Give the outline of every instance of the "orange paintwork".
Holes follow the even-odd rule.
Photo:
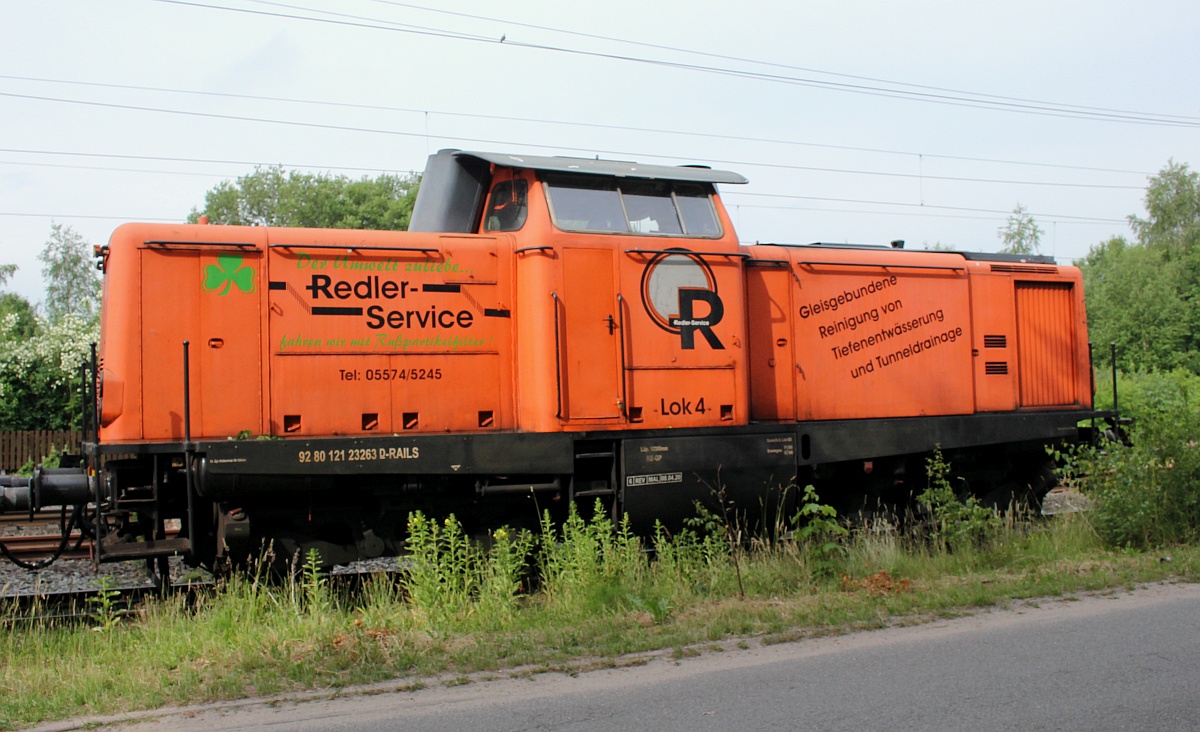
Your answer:
[[[756,420],[819,420],[954,415],[1044,406],[1091,408],[1090,373],[1079,269],[1042,264],[972,261],[953,253],[834,247],[753,247],[754,257],[763,265],[748,269],[751,343],[752,415]]]
[[[113,442],[180,439],[184,434],[183,341],[188,341],[191,366],[191,430],[193,435],[233,435],[241,430],[262,433],[264,400],[259,329],[263,317],[262,296],[265,285],[258,273],[266,230],[237,227],[163,226],[131,224],[120,227],[111,238],[105,279],[100,354],[102,369],[102,436]],[[222,255],[235,254],[255,270],[255,277],[237,276],[244,289],[217,277],[213,290],[205,292],[203,274],[210,269],[222,270]],[[222,296],[226,283],[230,291]]]
[[[528,183],[528,214],[522,229],[509,233],[457,234],[137,224],[120,227],[110,241],[102,321],[103,441],[177,441],[183,438],[183,341],[190,342],[191,432],[193,439],[222,439],[239,434],[301,436],[726,427],[751,423],[957,414],[1065,404],[1090,406],[1086,334],[1078,269],[969,262],[960,255],[867,248],[741,246],[718,200],[719,238],[564,232],[554,227],[540,180],[532,171],[514,171]]]

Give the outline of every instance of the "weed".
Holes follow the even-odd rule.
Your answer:
[[[66,452],[66,447],[62,450],[57,449],[55,445],[51,444],[48,454],[42,457],[41,460],[35,463],[33,457],[29,457],[16,471],[16,475],[25,476],[32,476],[34,469],[39,466],[50,469],[59,467],[61,458]]]
[[[401,561],[406,570],[403,583],[410,605],[430,629],[445,629],[473,614],[484,624],[496,625],[505,622],[513,614],[533,539],[528,533],[502,528],[492,533],[490,549],[485,549],[471,541],[453,514],[440,523],[416,511],[409,518],[408,555]]]
[[[635,595],[630,594],[626,596],[632,606],[642,612],[649,614],[655,623],[660,625],[666,622],[670,617],[672,610],[668,597],[660,597],[652,599],[643,598]]]
[[[949,481],[950,467],[938,449],[926,462],[929,484],[925,491],[917,496],[917,500],[931,515],[933,523],[932,539],[951,549],[962,549],[980,547],[994,537],[1004,524],[998,510],[980,504],[975,497],[969,495],[964,499],[959,498]]]
[[[328,612],[330,605],[330,600],[325,573],[322,567],[320,552],[315,548],[311,548],[307,553],[303,567],[302,585],[303,607],[307,612]]]
[[[685,520],[687,524],[700,530],[707,536],[722,535],[728,548],[728,557],[733,565],[737,582],[739,597],[744,599],[746,595],[742,571],[741,555],[744,537],[744,521],[728,498],[725,485],[719,482],[717,487],[709,486],[720,511],[720,516],[714,514],[698,500],[695,504],[696,516]]]
[[[672,657],[676,660],[681,660],[687,658],[696,657],[702,655],[702,650],[698,648],[689,646],[677,646],[672,651]]]
[[[432,625],[439,626],[467,611],[477,583],[477,558],[460,524],[452,514],[440,524],[418,511],[410,515],[408,523],[407,555],[403,561],[406,571],[404,585],[410,605]]]
[[[118,605],[119,591],[112,587],[112,577],[105,575],[98,580],[99,587],[95,596],[87,598],[86,602],[95,607],[90,616],[95,624],[92,629],[99,632],[109,632],[117,626],[124,614]]]
[[[516,609],[517,595],[523,590],[521,580],[527,566],[529,554],[533,545],[533,537],[527,532],[501,528],[492,533],[492,544],[481,564],[478,593],[478,603],[484,616],[492,616],[502,621],[508,620]]]
[[[542,588],[547,597],[561,604],[593,611],[602,610],[625,600],[625,585],[635,585],[643,580],[648,570],[648,562],[641,540],[633,534],[627,516],[615,527],[601,503],[596,501],[591,521],[586,521],[572,504],[560,533],[554,528],[548,512],[543,513],[537,549]]]
[[[802,503],[793,522],[798,526],[796,537],[812,556],[814,574],[827,575],[833,572],[839,559],[845,555],[846,550],[841,541],[849,535],[849,530],[837,521],[837,511],[832,506],[820,503],[819,497],[813,485],[806,485]]]

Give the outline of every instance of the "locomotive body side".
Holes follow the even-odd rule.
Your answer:
[[[316,548],[327,565],[401,551],[408,512],[455,513],[472,528],[536,522],[538,510],[600,500],[615,515],[625,511],[644,529],[658,519],[678,521],[717,492],[754,516],[795,496],[794,486],[817,482],[824,498],[849,509],[877,499],[901,504],[918,490],[924,458],[936,447],[947,451],[978,493],[997,498],[1047,489],[1045,445],[1080,438],[1076,423],[1094,414],[1080,274],[1050,259],[830,245],[740,245],[714,185],[746,181],[732,172],[614,162],[444,151],[431,157],[409,232],[131,224],[117,229],[106,251],[97,426],[84,448],[98,535],[97,562],[184,554],[197,564],[253,555],[267,541],[284,557]]]

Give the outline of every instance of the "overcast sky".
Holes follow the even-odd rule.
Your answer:
[[[1200,4],[1194,0],[974,2],[811,0],[649,0],[484,2],[472,0],[280,0],[0,0],[0,262],[20,266],[9,288],[36,302],[43,298],[38,255],[54,223],[65,224],[98,245],[123,221],[182,221],[216,183],[271,165],[357,177],[422,170],[426,155],[442,148],[617,158],[647,163],[700,164],[741,172],[751,183],[721,190],[743,241],[884,243],[904,238],[911,249],[936,244],[994,252],[1009,211],[1023,204],[1044,230],[1042,250],[1067,263],[1113,235],[1129,235],[1126,216],[1141,213],[1145,183],[1171,159],[1200,168]]]

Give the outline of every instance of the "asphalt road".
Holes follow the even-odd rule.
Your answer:
[[[554,674],[447,686],[436,683],[421,691],[359,694],[333,699],[223,705],[164,714],[122,728],[140,732],[210,730],[273,730],[378,732],[396,730],[499,732],[511,730],[945,730],[1200,730],[1200,585],[1165,585],[1074,600],[1052,601],[946,621],[740,650],[733,649],[675,661],[665,654],[643,665],[574,675]]]

